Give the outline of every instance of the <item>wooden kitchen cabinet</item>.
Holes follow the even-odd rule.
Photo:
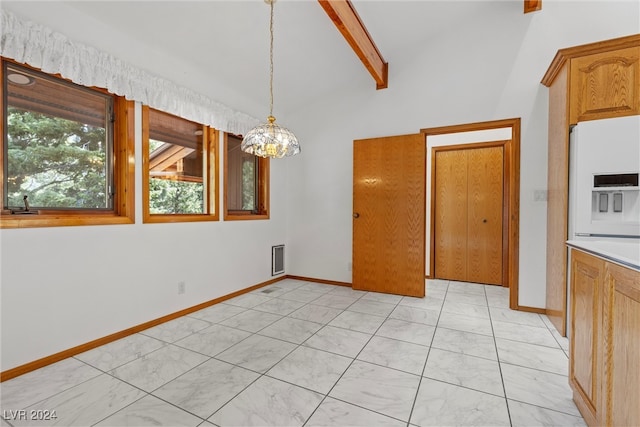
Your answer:
[[[570,123],[573,124],[582,121],[640,114],[640,47],[633,47],[622,49],[573,58],[571,60],[570,109]]]
[[[640,273],[578,250],[571,249],[571,277],[570,282],[571,298],[570,353],[569,380],[575,403],[589,426],[640,426],[640,339]]]
[[[546,276],[546,314],[562,336],[566,336],[567,302],[567,252],[565,243],[568,239],[569,128],[581,121],[640,114],[640,34],[558,50],[541,83],[549,88],[548,161],[548,176]]]
[[[604,270],[604,261],[576,250],[571,251],[571,331],[569,366],[569,381],[574,393],[574,400],[588,425],[597,425],[601,403],[602,375],[602,349],[600,344],[602,340],[602,309]]]

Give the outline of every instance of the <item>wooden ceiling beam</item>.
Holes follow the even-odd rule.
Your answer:
[[[376,89],[383,89],[388,87],[388,66],[360,18],[350,0],[318,0],[318,1],[334,24],[342,34],[374,79],[376,82]]]
[[[542,9],[542,0],[524,0],[524,13],[527,13],[537,11]]]

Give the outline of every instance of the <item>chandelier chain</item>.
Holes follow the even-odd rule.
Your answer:
[[[275,0],[270,0],[270,25],[269,29],[270,35],[270,116],[273,116],[273,106],[274,102],[273,87],[273,56],[274,34],[273,26],[274,16],[274,6]]]

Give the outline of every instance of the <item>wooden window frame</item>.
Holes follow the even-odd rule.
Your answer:
[[[134,111],[135,105],[133,101],[128,101],[123,97],[110,94],[114,99],[114,112],[115,118],[113,134],[113,172],[114,190],[113,209],[105,211],[80,210],[72,211],[50,209],[46,210],[38,210],[38,215],[14,215],[8,210],[3,209],[0,215],[0,229],[9,228],[23,228],[98,225],[125,224],[133,224],[135,220],[135,175],[134,148],[135,144],[134,123]],[[4,62],[11,62],[37,71],[41,70],[0,57],[0,107],[4,113]],[[4,163],[5,148],[4,125],[4,120],[0,120],[0,130],[2,137],[0,141],[0,178],[3,183],[5,178]],[[102,88],[89,87],[89,89],[105,93],[110,93]],[[0,200],[4,201],[4,184],[0,188]],[[60,75],[48,75],[64,80]]]
[[[228,156],[228,133],[224,132],[224,137],[224,219],[225,221],[246,220],[268,220],[270,217],[270,159],[266,158],[258,157],[258,187],[257,191],[258,199],[258,205],[259,209],[256,213],[248,211],[232,210],[228,210],[228,190],[227,186],[228,180],[228,164],[227,160]]]
[[[167,223],[188,222],[219,221],[219,198],[218,157],[218,144],[219,132],[214,128],[202,124],[203,132],[203,146],[205,149],[205,157],[206,161],[205,165],[208,182],[206,186],[207,192],[207,202],[205,208],[206,213],[200,214],[151,214],[149,207],[150,202],[149,191],[149,184],[150,180],[148,171],[149,169],[149,115],[150,107],[146,105],[142,105],[142,172],[143,210],[143,223]]]

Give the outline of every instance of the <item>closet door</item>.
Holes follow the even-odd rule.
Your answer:
[[[435,268],[435,277],[445,279],[490,284],[503,284],[503,246],[504,150],[502,146],[438,150],[435,154],[435,198],[434,202]]]
[[[467,280],[467,223],[468,219],[467,174],[467,155],[466,150],[453,150],[449,151],[437,151],[435,157],[435,180],[436,184],[434,233],[435,239],[435,271],[436,277],[463,281]]]

